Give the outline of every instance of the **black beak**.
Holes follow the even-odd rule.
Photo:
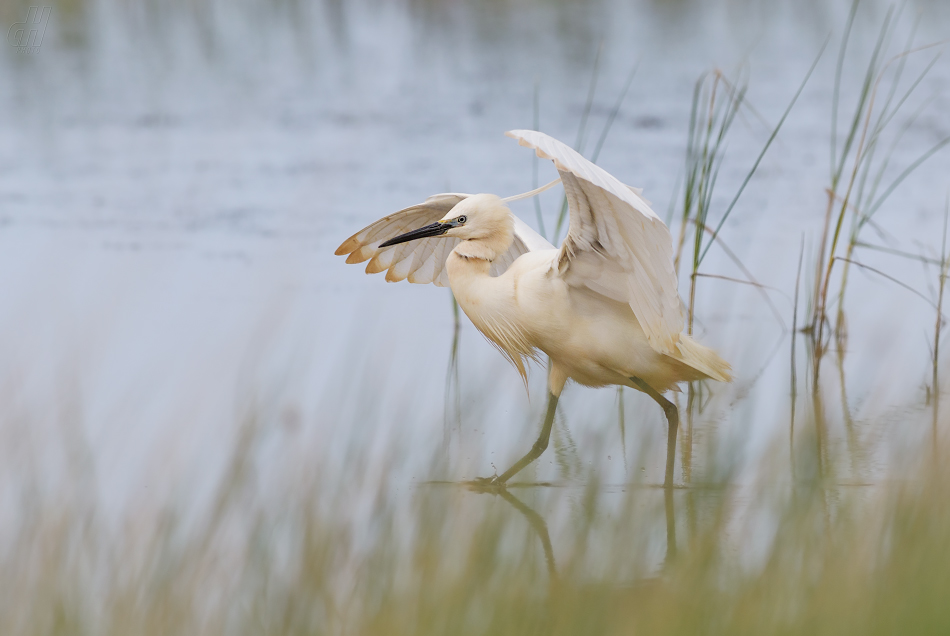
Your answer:
[[[382,248],[418,239],[429,237],[439,236],[443,234],[454,226],[450,223],[436,222],[398,236],[380,244],[379,247]]]

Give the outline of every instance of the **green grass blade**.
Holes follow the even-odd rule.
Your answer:
[[[837,167],[833,172],[832,189],[836,191],[838,183],[843,172],[845,163],[861,127],[861,123],[865,118],[866,107],[871,96],[875,78],[878,74],[879,59],[890,28],[893,11],[893,6],[887,13],[866,71],[864,80],[852,121]]]
[[[837,183],[835,168],[837,164],[836,154],[837,146],[837,124],[842,72],[849,39],[855,21],[859,0],[853,0],[840,47],[836,68],[834,86],[832,97],[831,142],[831,183]]]
[[[714,230],[713,236],[707,243],[699,257],[698,263],[701,263],[712,244],[715,237],[721,230],[742,193],[756,171],[759,165],[784,123],[816,67],[828,43],[827,38],[781,118],[763,148],[745,179]]]
[[[621,108],[628,91],[631,86],[639,65],[637,61],[632,69],[613,108],[610,113],[600,136],[591,157],[591,162],[596,163],[610,130]]]
[[[578,153],[583,154],[583,147],[584,137],[589,116],[592,109],[599,73],[599,68],[601,56],[603,48],[603,42],[601,42],[596,54],[585,107],[582,113],[574,148]],[[552,242],[557,242],[560,237],[564,222],[567,216],[568,208],[568,203],[565,195],[562,199],[561,205]]]
[[[533,100],[533,129],[539,132],[539,118],[540,84],[538,80],[535,81]],[[533,199],[539,231],[542,237],[546,237],[546,233],[540,201],[540,197],[534,195]],[[532,189],[537,189],[539,185],[539,159],[536,153],[532,153]]]
[[[901,173],[888,187],[885,191],[875,202],[868,211],[867,216],[872,216],[899,184],[905,180],[915,169],[950,142],[950,137],[946,137],[924,153]]]

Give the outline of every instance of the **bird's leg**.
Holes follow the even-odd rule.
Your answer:
[[[676,406],[639,378],[633,377],[629,379],[636,385],[635,386],[648,395],[662,407],[668,421],[668,443],[666,469],[664,486],[668,488],[672,487],[674,469],[676,440],[678,424],[678,411]]]
[[[550,359],[548,379],[548,404],[540,435],[527,454],[501,475],[490,478],[480,478],[468,483],[468,485],[478,491],[497,491],[504,489],[507,481],[540,456],[548,446],[549,441],[554,422],[557,405],[560,395],[568,378],[567,371]]]
[[[553,393],[549,392],[547,409],[541,432],[531,449],[525,455],[506,471],[501,475],[494,478],[490,481],[494,485],[503,485],[512,477],[540,456],[548,446],[550,436],[554,422],[556,409],[559,397]]]

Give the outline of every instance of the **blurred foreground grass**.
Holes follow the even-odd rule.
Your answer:
[[[795,421],[795,456],[787,465],[782,441],[753,477],[736,478],[735,467],[705,466],[706,483],[689,479],[693,439],[689,407],[682,439],[684,480],[692,487],[668,491],[635,483],[612,488],[599,483],[596,474],[580,475],[582,486],[513,488],[504,495],[477,494],[458,484],[408,484],[386,468],[405,463],[405,449],[392,449],[382,461],[361,451],[343,461],[308,447],[306,463],[286,460],[274,484],[274,466],[260,459],[262,440],[251,416],[215,491],[186,502],[152,493],[118,512],[85,474],[52,477],[39,465],[11,471],[22,483],[0,483],[0,635],[337,634],[950,634],[950,505],[945,494],[950,472],[942,460],[950,448],[929,448],[930,416],[915,406],[895,424],[892,416],[853,423],[846,396],[842,395],[844,421],[809,421],[807,414]],[[888,473],[854,468],[855,455],[877,460],[868,438],[878,429],[897,432],[886,441],[927,438],[909,454],[917,465],[895,462]],[[741,459],[745,449],[726,440],[713,456]],[[933,391],[940,392],[936,374],[942,321],[936,321]],[[716,154],[710,156],[703,196],[711,194]],[[0,412],[0,428],[18,417],[8,406]],[[840,483],[873,473],[874,484]],[[847,431],[847,443],[834,443],[828,432]],[[723,392],[719,399],[733,406],[744,398]],[[779,413],[775,431],[785,431],[786,413]],[[85,454],[66,440],[67,456]],[[867,121],[867,112],[858,107],[853,121]],[[698,433],[716,428],[706,421],[697,423]],[[687,203],[682,227],[693,224]],[[702,251],[694,251],[694,281]],[[934,421],[933,437],[947,428]],[[733,407],[731,418],[749,418]],[[946,271],[945,248],[938,265]]]
[[[588,486],[559,488],[515,487],[503,496],[478,494],[456,484],[417,484],[409,490],[368,476],[366,461],[352,461],[341,479],[298,465],[277,498],[256,479],[253,434],[237,445],[220,488],[196,516],[144,507],[114,523],[89,493],[49,500],[26,500],[12,533],[4,531],[0,564],[0,632],[4,634],[431,634],[913,634],[950,632],[950,503],[945,495],[950,473],[937,452],[909,474],[868,486],[845,486],[821,479],[792,482],[782,470],[766,468],[754,486],[729,483],[668,492],[648,486],[603,487],[591,476]]]

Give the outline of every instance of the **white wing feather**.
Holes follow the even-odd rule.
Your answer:
[[[449,287],[445,263],[450,253],[459,243],[461,239],[450,237],[435,237],[420,239],[380,249],[380,244],[407,232],[435,222],[444,217],[458,202],[472,195],[457,193],[431,195],[424,203],[409,207],[384,217],[364,228],[343,242],[336,251],[336,255],[348,255],[346,263],[359,263],[369,260],[366,269],[366,273],[378,273],[386,270],[386,281],[393,282],[407,279],[412,283],[433,283],[438,286]],[[517,217],[513,215],[515,235],[511,248],[492,263],[491,272],[495,277],[501,274],[520,256],[530,251],[555,248]]]
[[[515,130],[505,134],[518,140],[520,145],[534,149],[540,158],[553,160],[560,174],[570,208],[570,226],[558,258],[559,275],[571,286],[582,286],[612,299],[628,303],[641,325],[652,348],[660,353],[677,356],[678,344],[684,323],[682,303],[678,293],[672,255],[672,238],[669,230],[635,189],[626,185],[561,142],[537,131]]]

